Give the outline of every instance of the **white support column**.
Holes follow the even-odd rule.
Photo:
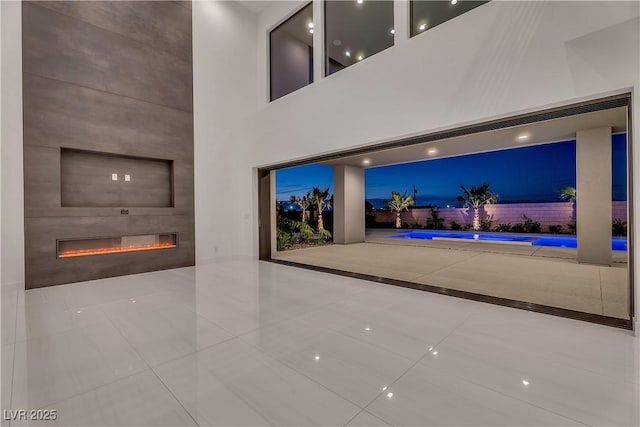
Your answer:
[[[324,0],[313,0],[313,21],[314,25],[313,44],[313,66],[314,82],[320,81],[324,76]]]
[[[396,0],[394,3],[394,28],[395,32],[394,45],[397,46],[402,44],[410,38],[410,22],[409,1],[405,0]]]
[[[612,202],[611,127],[578,131],[576,135],[576,188],[577,192],[576,217],[578,248],[578,262],[604,265],[610,265],[612,261],[612,250],[611,246],[612,234]]]
[[[364,169],[354,166],[342,165],[334,166],[334,195],[333,220],[334,242],[340,244],[346,244],[364,242],[365,238],[365,215],[364,182]]]

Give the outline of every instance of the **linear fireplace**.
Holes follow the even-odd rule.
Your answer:
[[[177,233],[166,233],[164,234],[140,235],[98,238],[74,239],[63,239],[57,240],[57,258],[65,258],[87,256],[153,250],[168,249],[177,247]]]

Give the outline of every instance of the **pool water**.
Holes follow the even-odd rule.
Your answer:
[[[390,236],[391,238],[414,239],[432,240],[447,239],[456,239],[500,242],[524,245],[571,248],[577,248],[577,236],[563,236],[531,234],[521,234],[481,232],[446,231],[428,230],[411,230],[409,231],[403,231]],[[623,237],[614,237],[612,240],[612,250],[623,251],[627,251],[627,239]]]

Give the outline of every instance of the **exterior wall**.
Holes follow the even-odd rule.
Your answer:
[[[511,225],[524,222],[523,214],[532,220],[540,222],[544,232],[551,225],[562,225],[565,231],[569,230],[566,225],[572,222],[573,208],[572,204],[568,202],[552,202],[548,203],[493,204],[483,208],[486,215],[493,220],[493,225],[511,223]],[[462,224],[472,224],[473,213],[465,208],[438,208],[439,216],[445,219],[445,226],[449,227],[452,220]],[[402,221],[410,225],[419,224],[424,226],[431,211],[426,208],[415,208],[401,214]],[[614,220],[627,221],[627,202],[621,201],[613,201],[612,206]],[[373,214],[377,222],[390,222],[395,221],[395,212],[375,210]]]
[[[30,288],[161,269],[193,265],[195,261],[193,190],[193,124],[192,101],[191,10],[190,3],[116,2],[63,2],[23,2],[23,58],[26,288]],[[57,259],[57,240],[127,236],[162,233],[178,233],[178,247],[170,249]],[[129,172],[135,185],[112,180],[108,169],[102,172],[84,156],[70,173],[87,175],[71,189],[61,186],[61,177],[68,177],[68,171],[62,171],[61,153],[63,148],[116,155],[112,171]],[[158,178],[149,161],[140,158],[164,160],[171,170]],[[82,206],[67,207],[63,205],[62,190],[89,194],[73,194]],[[115,195],[129,191],[128,204],[118,205]],[[153,201],[153,194],[164,196],[173,193],[173,200]],[[132,198],[136,187],[147,195]]]

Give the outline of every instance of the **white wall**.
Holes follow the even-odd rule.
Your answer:
[[[489,3],[407,41],[267,105],[265,96],[261,98],[262,106],[252,123],[254,145],[251,151],[253,164],[267,164],[319,154],[483,120],[599,94],[636,85],[638,62],[635,39],[638,29],[638,2],[501,2]],[[261,17],[262,40],[258,42],[259,49],[266,49],[266,30],[273,23]],[[266,75],[266,53],[259,52],[260,76]],[[261,92],[266,94],[266,83],[263,78]],[[285,8],[277,4],[280,13]],[[615,66],[608,63],[615,58]]]
[[[22,136],[22,103],[21,32],[21,3],[17,1],[1,1],[0,5],[1,15],[1,127],[1,152],[0,156],[1,170],[0,226],[1,244],[1,279],[2,287],[23,285],[24,279],[24,223],[23,174],[22,159],[23,155]]]
[[[257,17],[235,1],[198,1],[193,3],[194,111],[195,192],[196,258],[199,263],[221,257],[254,254],[254,205],[255,179],[248,160],[251,147],[247,142],[246,129],[250,124],[258,100],[256,40],[255,33]]]

